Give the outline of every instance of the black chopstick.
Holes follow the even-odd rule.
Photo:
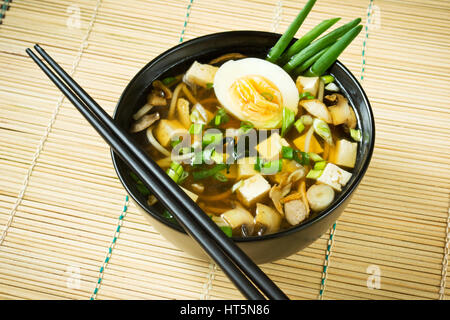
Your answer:
[[[30,49],[25,50],[53,82],[76,107],[112,148],[139,177],[177,219],[185,229],[203,248],[223,270],[230,279],[248,299],[264,299],[261,294],[245,276],[245,275],[256,284],[259,289],[271,299],[289,299],[246,254],[229,239],[201,209],[166,175],[164,171],[139,148],[133,142],[129,135],[114,123],[113,119],[39,46],[34,47],[66,83],[62,82]]]

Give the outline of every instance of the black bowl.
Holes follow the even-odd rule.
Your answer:
[[[363,177],[370,162],[374,146],[375,134],[374,120],[370,104],[364,91],[358,81],[344,65],[338,61],[329,70],[357,113],[358,125],[364,135],[362,141],[359,145],[356,164],[352,178],[343,190],[336,198],[330,207],[315,217],[295,227],[268,235],[233,239],[256,263],[265,263],[289,256],[308,246],[328,230],[338,218],[348,204],[353,193]],[[276,43],[281,35],[275,33],[252,31],[232,31],[203,36],[180,44],[163,53],[151,61],[133,78],[125,89],[115,109],[114,116],[116,123],[125,129],[129,128],[134,113],[144,104],[152,82],[158,78],[177,75],[185,72],[194,61],[205,63],[225,53],[238,52],[250,56],[264,58],[269,49]],[[186,252],[198,258],[206,259],[206,255],[197,243],[189,237],[179,225],[169,221],[161,215],[163,208],[157,205],[150,207],[147,203],[147,199],[137,190],[136,185],[130,174],[130,170],[116,154],[112,151],[112,158],[116,172],[121,182],[139,209],[155,228],[167,239]]]

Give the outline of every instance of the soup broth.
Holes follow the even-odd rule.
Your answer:
[[[134,115],[130,131],[135,134],[137,141],[167,173],[222,229],[227,235],[237,237],[255,236],[273,233],[301,224],[328,208],[351,178],[361,134],[358,128],[355,112],[346,97],[342,94],[331,75],[319,77],[292,77],[276,65],[261,59],[249,58],[237,53],[222,56],[207,64],[195,63],[183,74],[153,82],[145,104]],[[139,190],[149,197],[148,204],[153,206],[157,201],[135,176]]]

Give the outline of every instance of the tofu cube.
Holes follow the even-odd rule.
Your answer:
[[[267,180],[260,174],[257,174],[245,180],[244,180],[242,185],[237,191],[237,196],[241,203],[247,207],[251,207],[258,202],[262,201],[268,194],[271,187]]]
[[[317,180],[317,182],[329,185],[331,187],[337,191],[341,191],[343,186],[345,186],[352,176],[352,174],[331,163],[328,163],[325,168],[321,176]]]
[[[196,202],[199,196],[193,192],[182,187],[179,187],[195,202]]]
[[[197,103],[192,108],[190,116],[190,121],[194,123],[197,123],[206,124],[210,122],[214,116],[213,113],[204,108],[201,104]]]
[[[308,92],[314,96],[314,97],[318,97],[317,96],[319,85],[319,77],[309,77],[299,76],[296,80],[296,85],[300,93]]]
[[[237,166],[238,164],[237,173],[237,179],[244,179],[248,178],[257,174],[259,174],[259,172],[254,169],[254,165],[256,164],[256,157],[250,157],[246,158],[242,158],[237,160]]]
[[[196,61],[195,61],[186,73],[184,79],[185,82],[189,84],[195,84],[205,88],[207,87],[207,84],[214,83],[214,78],[218,68],[214,66],[206,64],[202,64]]]
[[[273,132],[270,137],[263,141],[258,144],[256,148],[260,156],[266,160],[270,161],[278,159],[282,149],[282,146],[289,146],[289,143],[276,132]]]
[[[330,158],[330,162],[332,162],[338,165],[344,166],[346,167],[353,168],[356,162],[357,152],[357,142],[351,142],[345,139],[341,139],[336,142],[336,145],[332,153]]]
[[[181,136],[187,134],[186,128],[177,120],[173,120],[161,119],[158,124],[155,130],[155,136],[158,141],[163,147],[167,147],[170,143],[172,141],[172,137],[176,135]]]

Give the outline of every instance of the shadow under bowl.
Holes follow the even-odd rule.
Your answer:
[[[334,76],[337,83],[355,110],[358,118],[358,126],[362,133],[362,141],[358,146],[357,160],[351,179],[329,207],[319,214],[299,225],[273,234],[234,239],[237,245],[258,264],[266,263],[287,257],[306,247],[323,235],[334,223],[343,212],[364,175],[369,165],[373,151],[375,138],[375,127],[373,114],[367,97],[359,82],[343,64],[338,61],[327,71]],[[113,116],[117,124],[127,130],[132,120],[132,116],[146,101],[146,97],[154,80],[184,73],[194,61],[205,63],[223,54],[237,52],[254,57],[264,58],[269,49],[276,43],[281,35],[273,33],[254,31],[230,31],[203,36],[180,44],[168,50],[157,57],[140,70],[127,86],[119,100]],[[193,239],[189,237],[179,225],[168,220],[162,216],[162,205],[148,206],[146,197],[139,192],[133,179],[130,174],[130,170],[120,158],[112,151],[112,158],[114,167],[121,182],[141,213],[146,217],[154,228],[166,239],[182,250],[197,258],[205,260],[209,259],[202,249]]]

